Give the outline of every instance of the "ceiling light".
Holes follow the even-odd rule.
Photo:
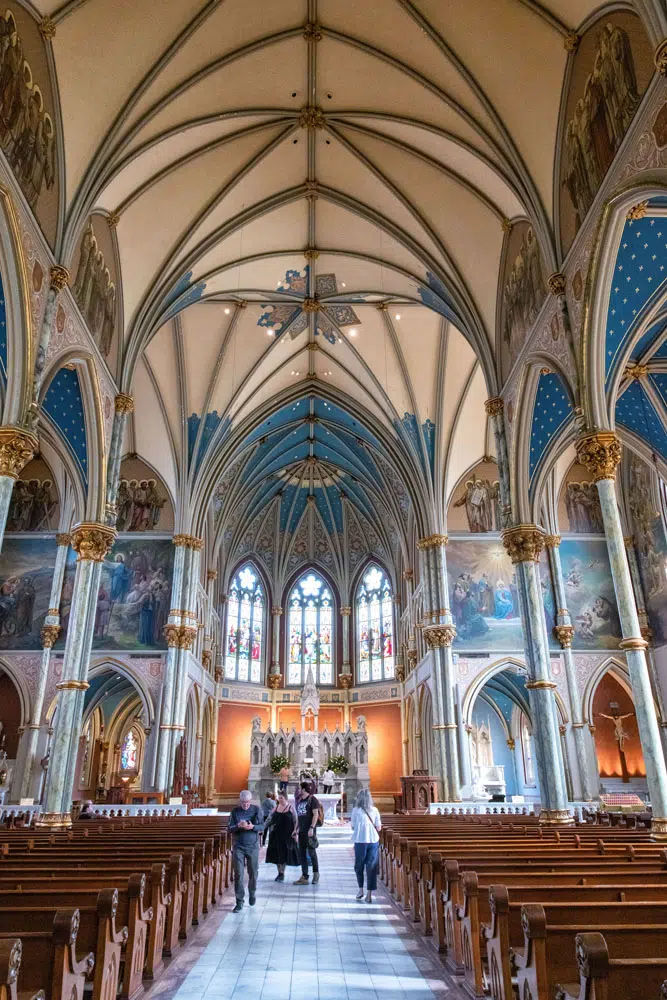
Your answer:
[[[350,329],[349,334],[351,336],[356,336],[357,332],[356,328],[352,328],[354,329]]]
[[[399,313],[395,314],[395,319],[398,321],[400,321],[401,317],[401,315],[402,314]]]
[[[228,315],[230,314],[230,310],[229,308],[225,308],[224,311],[225,314]]]
[[[339,344],[340,343],[342,342],[342,338],[340,336],[338,339]]]
[[[343,288],[345,288],[347,283],[343,282],[341,284]]]
[[[272,336],[275,332],[276,331],[272,328],[270,327],[268,328],[267,329],[267,335]]]

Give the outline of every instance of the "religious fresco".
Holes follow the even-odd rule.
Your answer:
[[[667,642],[667,538],[653,487],[651,470],[637,457],[633,455],[630,467],[628,494],[628,504],[631,515],[637,558],[650,625],[653,630],[656,646]]]
[[[515,570],[500,538],[480,540],[450,538],[447,551],[450,603],[457,631],[454,647],[461,649],[516,651],[524,649]]]
[[[569,537],[562,540],[560,547],[560,554],[567,606],[569,610],[575,630],[573,646],[580,649],[602,649],[617,648],[622,635],[605,539],[575,538]]]
[[[35,458],[29,462],[23,470],[20,477],[15,481],[10,502],[5,532],[45,532],[58,530],[60,512],[58,492],[50,469],[43,459]]]
[[[543,262],[535,231],[528,222],[522,221],[513,225],[507,236],[499,285],[499,323],[501,334],[500,352],[503,378],[507,376],[523,345],[539,313],[547,294],[547,288]]]
[[[558,502],[558,522],[563,531],[570,533],[603,534],[604,529],[597,487],[590,474],[579,462],[575,460],[568,470],[562,482]]]
[[[44,45],[37,23],[24,8],[15,3],[8,3],[0,17],[0,145],[26,199],[37,218],[49,242],[53,245],[57,229],[59,193],[57,141],[54,110],[54,99]]]
[[[559,187],[561,240],[564,254],[569,249],[622,142],[654,72],[653,51],[639,18],[627,11],[618,11],[604,16],[587,30],[580,40],[574,59],[562,124]]]
[[[50,594],[56,555],[55,538],[14,538],[6,537],[0,555],[0,650],[20,649],[25,650],[42,649],[40,631],[49,607]]]
[[[132,457],[124,460],[121,464],[119,487],[116,503],[117,512],[116,531],[123,532],[172,531],[174,526],[174,516],[173,507],[166,488],[161,480],[151,468],[140,459]]]
[[[97,600],[93,634],[93,648],[108,650],[161,649],[167,647],[162,627],[166,624],[170,607],[173,566],[173,545],[171,539],[148,539],[118,538],[103,563]],[[63,646],[68,626],[76,563],[72,551],[66,569],[60,610],[62,630],[57,646]]]
[[[97,213],[90,216],[73,256],[73,267],[77,271],[72,286],[72,292],[94,341],[105,359],[110,360],[119,322],[118,275],[115,250],[110,228],[106,217]]]
[[[473,533],[481,533],[501,530],[502,526],[500,504],[500,489],[498,468],[494,461],[485,461],[480,463],[467,475],[462,478],[452,495],[448,512],[448,528],[455,531],[468,530]]]

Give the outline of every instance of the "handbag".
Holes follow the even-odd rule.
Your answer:
[[[311,836],[309,834],[308,838],[307,845],[309,849],[315,850],[319,847],[319,843],[316,833]]]

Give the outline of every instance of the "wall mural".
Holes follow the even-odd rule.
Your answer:
[[[567,604],[575,630],[573,646],[586,649],[599,649],[618,648],[618,643],[622,635],[606,545],[604,539],[564,538],[561,543],[560,552]]]
[[[55,538],[6,538],[0,553],[0,649],[41,649],[40,630],[49,606],[50,593],[56,554]]]
[[[558,522],[564,532],[571,533],[604,534],[604,529],[597,487],[586,469],[575,460],[570,466],[563,479],[558,500]]]
[[[543,264],[537,238],[531,225],[526,222],[519,222],[513,225],[506,239],[503,269],[501,273],[499,288],[500,327],[502,340],[499,346],[502,364],[503,377],[507,376],[522,347],[524,342],[538,315],[547,294],[547,290]]]
[[[54,102],[44,45],[36,22],[20,5],[10,3],[0,15],[0,145],[29,204],[35,213],[49,241],[53,244],[56,233],[58,209],[58,176]]]
[[[583,34],[574,59],[562,128],[560,174],[560,222],[563,251],[567,252],[590,207],[634,116],[654,71],[652,49],[639,18],[631,13],[618,11],[604,16]]]
[[[497,465],[491,461],[480,463],[462,480],[453,493],[448,514],[448,525],[451,530],[466,530],[475,533],[498,531],[502,528],[500,505],[500,490]]]
[[[132,649],[166,649],[163,627],[166,623],[170,606],[173,565],[173,545],[171,539],[117,539],[103,563],[97,601],[92,648],[109,650]],[[68,625],[76,562],[72,551],[66,570],[60,611],[62,631],[58,641],[58,647],[63,646]]]
[[[38,458],[30,461],[23,471],[21,477],[15,481],[9,508],[6,526],[6,532],[45,532],[57,530],[60,512],[58,494],[50,469],[42,459]]]
[[[119,488],[116,502],[117,512],[116,529],[121,532],[144,532],[153,530],[168,531],[173,530],[174,522],[173,506],[163,483],[149,466],[138,458],[126,458],[121,465]]]
[[[524,649],[515,571],[500,538],[480,540],[450,539],[447,556],[451,609],[457,629],[454,647],[464,649],[507,651]]]
[[[73,257],[77,269],[72,291],[90,332],[102,355],[109,359],[117,329],[119,312],[117,291],[118,279],[114,247],[107,219],[102,215],[94,214],[89,219]]]
[[[629,478],[629,503],[638,562],[650,624],[654,634],[654,643],[662,645],[667,639],[667,542],[661,516],[656,504],[651,471],[639,458],[633,455]]]

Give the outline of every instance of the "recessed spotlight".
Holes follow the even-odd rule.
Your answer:
[[[343,288],[345,288],[347,283],[343,282],[341,284]]]
[[[401,315],[402,314],[399,313],[395,314],[395,319],[398,321],[402,320],[401,319]]]
[[[342,341],[342,337],[339,337],[338,340],[339,343],[343,342]]]
[[[350,329],[349,334],[351,336],[355,336],[357,335],[357,331],[356,328],[352,328],[354,329]]]
[[[224,311],[225,315],[229,315],[230,313],[230,308],[225,308]]]
[[[276,331],[272,328],[267,328],[267,334],[268,336],[272,336],[275,332]]]

